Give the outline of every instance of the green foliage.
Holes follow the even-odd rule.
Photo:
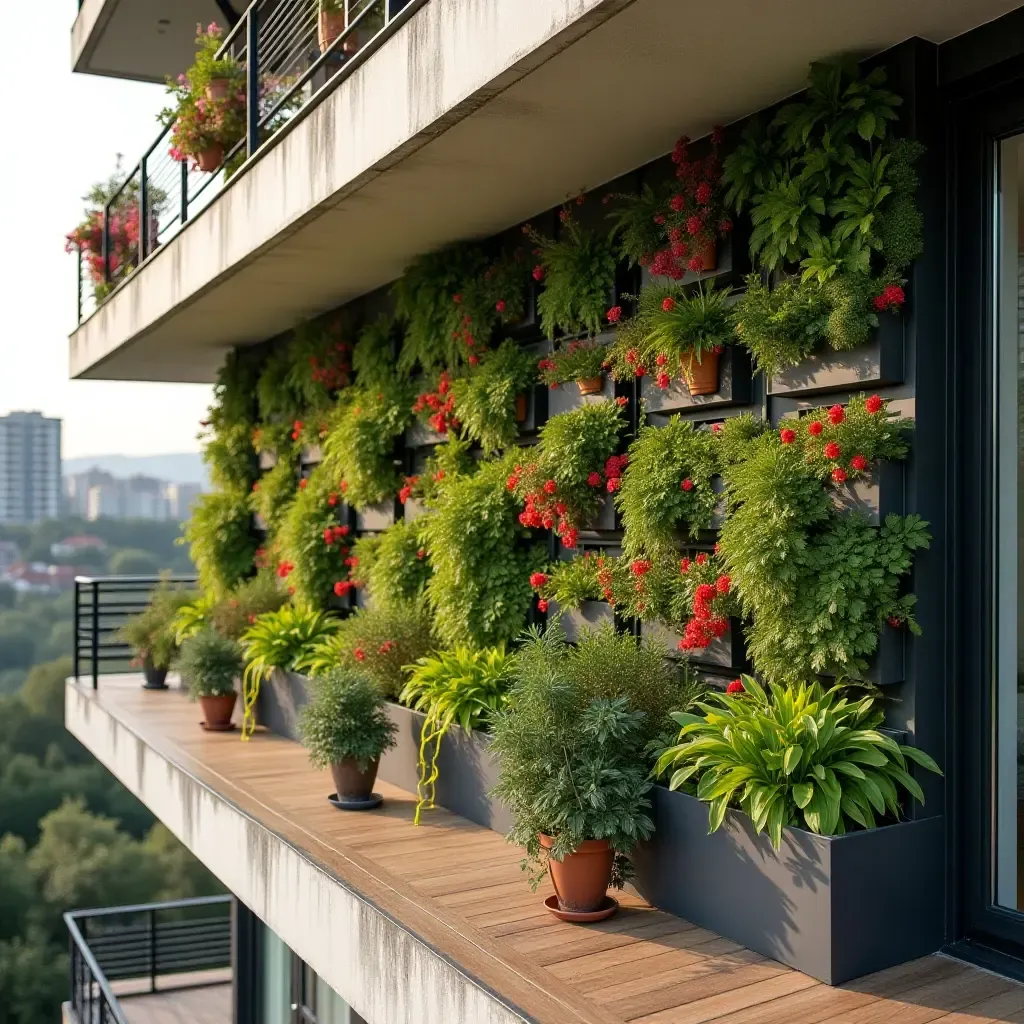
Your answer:
[[[542,382],[549,387],[556,387],[566,382],[591,380],[602,376],[609,356],[609,346],[596,340],[575,340],[562,341],[549,355],[538,362]]]
[[[501,647],[475,651],[461,647],[418,659],[400,696],[401,702],[426,714],[421,730],[419,752],[420,778],[417,785],[418,802],[414,822],[419,825],[422,810],[435,808],[436,782],[439,776],[438,759],[442,740],[453,725],[458,725],[468,734],[475,728],[486,728],[493,713],[503,706],[514,668],[514,656]]]
[[[289,344],[282,344],[273,349],[264,363],[258,381],[256,391],[260,424],[271,424],[277,422],[290,428],[295,420],[301,419],[305,411],[304,396],[293,375],[293,359]]]
[[[617,200],[617,204],[608,215],[613,224],[612,233],[618,240],[620,251],[632,267],[649,264],[652,254],[665,245],[665,211],[668,200],[664,187],[656,190],[649,184],[644,184],[639,192],[634,194],[613,194],[610,198]]]
[[[252,510],[263,518],[269,536],[275,536],[298,489],[299,477],[297,466],[290,451],[279,453],[277,461],[273,467],[261,475],[255,485],[250,497]]]
[[[380,383],[371,388],[361,386],[348,389],[330,427],[324,443],[324,471],[333,473],[349,505],[358,510],[376,504],[395,494],[401,485],[401,478],[395,463],[395,440],[402,435],[410,421],[413,392],[409,382],[393,379],[387,383]]]
[[[659,775],[673,769],[669,788],[676,789],[689,782],[696,785],[696,796],[709,804],[709,831],[719,829],[730,806],[740,808],[751,820],[756,832],[767,832],[776,850],[781,848],[783,827],[798,826],[820,835],[838,835],[855,828],[874,828],[881,819],[895,820],[901,816],[900,788],[922,803],[923,791],[908,771],[908,761],[940,774],[937,764],[921,750],[899,744],[878,730],[885,716],[870,695],[852,703],[838,686],[824,692],[819,684],[773,685],[767,694],[751,676],[743,676],[744,693],[712,695],[698,706],[703,714],[675,713],[673,717],[681,727],[678,743],[661,752],[656,770]]]
[[[338,666],[356,669],[370,677],[384,694],[396,697],[405,684],[408,666],[434,649],[433,623],[428,608],[421,602],[395,603],[380,607],[359,608],[352,615],[338,623],[336,630],[310,646],[296,661],[295,669],[316,676],[325,675]]]
[[[550,855],[559,861],[576,850],[585,840],[606,838],[618,856],[613,882],[621,885],[625,876],[623,858],[638,841],[649,837],[653,831],[648,794],[651,787],[643,757],[644,713],[630,708],[626,697],[591,699],[588,693],[551,669],[551,657],[540,649],[551,640],[534,633],[524,646],[507,706],[493,714],[493,748],[500,760],[500,777],[493,794],[511,810],[514,822],[507,839],[527,852],[523,868],[532,867],[535,883],[543,869],[538,835],[546,834],[555,840]]]
[[[880,215],[877,232],[886,261],[881,280],[885,283],[901,281],[906,270],[923,252],[923,221],[916,202],[918,177],[915,166],[926,150],[921,144],[910,140],[900,139],[891,144],[887,177],[892,190],[891,198]]]
[[[672,548],[677,529],[684,523],[693,538],[700,530],[710,528],[717,500],[712,487],[712,477],[719,471],[715,451],[715,435],[707,430],[696,430],[690,421],[672,415],[664,427],[645,426],[628,450],[629,461],[614,501],[622,516],[624,530],[623,549],[627,555],[655,554]]]
[[[248,491],[255,477],[255,462],[251,439],[252,431],[255,425],[253,396],[257,385],[258,373],[253,361],[237,350],[229,354],[219,374],[207,420],[208,431],[204,447],[204,459],[209,467],[212,480],[216,487],[231,490]]]
[[[221,636],[238,641],[257,617],[268,612],[276,611],[286,602],[286,597],[275,574],[270,569],[262,569],[256,576],[240,585],[219,601],[211,605],[202,617],[193,615],[194,606],[190,607],[187,615],[189,619],[196,618],[199,626],[207,622]],[[189,632],[199,631],[188,626]],[[180,628],[181,621],[179,617],[178,622]]]
[[[492,454],[513,444],[518,434],[516,415],[516,397],[530,390],[537,378],[535,361],[512,340],[506,340],[495,350],[482,356],[479,365],[470,368],[466,375],[452,381],[452,391],[455,401],[455,412],[465,435],[480,444],[486,454]]]
[[[157,669],[168,669],[178,651],[174,626],[175,618],[179,610],[194,599],[195,595],[179,587],[173,586],[162,580],[151,596],[149,606],[142,612],[130,619],[119,631],[120,639],[132,646],[138,660],[145,665]]]
[[[446,477],[439,485],[433,505],[435,512],[417,525],[433,571],[425,593],[435,615],[438,638],[448,647],[466,646],[478,648],[508,643],[520,632],[532,599],[528,576],[542,562],[542,555],[523,544],[526,534],[516,521],[517,501],[505,484],[511,468],[510,459],[483,464],[474,475]]]
[[[126,548],[117,551],[112,555],[108,564],[108,570],[111,575],[126,576],[150,576],[159,572],[161,568],[159,559],[150,552],[138,549]]]
[[[236,692],[236,682],[242,674],[244,665],[241,647],[238,642],[222,636],[212,629],[206,628],[186,640],[181,647],[179,666],[182,677],[188,688],[190,699],[195,700],[201,696],[220,696]]]
[[[311,764],[320,769],[345,760],[355,760],[363,773],[387,750],[394,746],[395,725],[388,716],[384,699],[376,685],[366,674],[349,667],[336,667],[326,674],[312,680],[310,700],[300,713],[298,727],[302,742],[307,747]]]
[[[557,239],[552,239],[529,230],[529,236],[539,249],[540,264],[544,271],[544,288],[538,299],[537,306],[543,330],[552,340],[559,331],[569,334],[587,333],[595,336],[600,330],[611,301],[615,282],[616,254],[614,239],[583,227],[572,217],[571,208],[567,203],[561,210],[561,230]]]
[[[597,579],[597,556],[588,551],[581,556],[555,562],[544,575],[546,579],[537,589],[539,594],[543,599],[556,601],[561,610],[577,610],[585,601],[598,600],[602,594]]]
[[[363,327],[353,351],[352,365],[359,383],[364,386],[370,388],[385,384],[392,379],[396,371],[394,349],[396,329],[394,318],[382,314]]]
[[[324,641],[339,628],[339,620],[322,612],[295,605],[284,605],[276,611],[262,614],[241,638],[245,661],[244,679],[246,684],[247,702],[249,692],[270,676],[274,669],[291,670],[318,644]]]
[[[418,523],[400,520],[374,538],[361,538],[353,549],[353,555],[358,558],[359,575],[365,582],[369,598],[375,609],[415,602],[422,598],[431,574],[431,566],[420,540]],[[369,541],[373,543],[373,555],[370,560],[365,557],[363,545]]]
[[[193,507],[191,518],[185,528],[185,536],[189,543],[190,554],[198,570],[203,589],[218,595],[230,590],[252,573],[257,543],[253,535],[247,493],[225,489],[201,495]]]

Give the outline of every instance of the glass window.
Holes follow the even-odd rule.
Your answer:
[[[261,931],[262,937],[261,960],[262,986],[262,1024],[292,1024],[291,993],[292,951],[270,928],[263,927]]]

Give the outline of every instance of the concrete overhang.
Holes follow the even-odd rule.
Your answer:
[[[83,0],[71,32],[72,69],[76,72],[150,82],[162,82],[169,76],[176,76],[187,68],[194,60],[196,27],[214,22],[226,27],[225,14],[215,0]]]
[[[392,36],[231,181],[225,191],[133,275],[70,337],[70,373],[79,378],[208,382],[229,346],[257,342],[396,279],[414,256],[453,241],[491,235],[555,205],[570,193],[607,182],[669,151],[678,134],[700,137],[716,123],[729,123],[800,89],[809,61],[839,52],[876,53],[915,35],[939,43],[1008,12],[1020,0],[860,0],[785,0],[772,4],[727,0],[697,8],[677,0],[426,0]]]

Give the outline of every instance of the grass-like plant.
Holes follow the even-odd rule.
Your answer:
[[[240,639],[245,656],[244,687],[245,719],[243,725],[243,738],[249,737],[254,727],[253,712],[261,683],[276,669],[291,670],[299,663],[304,655],[338,629],[338,620],[319,611],[295,605],[284,605],[279,610],[260,615]]]
[[[439,776],[438,761],[442,740],[452,726],[458,725],[469,734],[474,728],[487,728],[491,715],[504,704],[514,668],[514,656],[501,647],[481,650],[458,648],[418,659],[400,696],[401,702],[426,714],[421,729],[419,752],[420,777],[417,786],[418,801],[414,821],[419,824],[423,810],[435,808],[436,783]]]
[[[695,784],[697,798],[709,804],[709,832],[719,829],[730,806],[747,814],[757,832],[766,832],[776,850],[781,847],[783,828],[794,825],[820,835],[839,835],[857,827],[868,829],[901,816],[901,788],[922,803],[925,795],[908,770],[908,761],[941,775],[934,760],[919,749],[899,744],[879,730],[885,716],[871,695],[852,702],[840,686],[825,691],[819,684],[773,685],[767,693],[753,677],[743,675],[739,692],[713,694],[698,704],[701,714],[678,712],[672,716],[681,727],[679,742],[661,752],[656,768],[658,776],[671,771],[670,789]]]
[[[395,744],[396,726],[388,716],[384,698],[375,684],[366,674],[353,667],[339,666],[311,681],[310,700],[300,713],[298,723],[300,737],[307,750],[311,764],[320,769],[347,760],[356,760],[359,771],[364,772]]]
[[[200,697],[229,695],[235,692],[236,683],[243,672],[244,663],[242,650],[238,642],[222,636],[212,629],[206,627],[187,639],[182,645],[179,658],[179,666],[191,699],[195,700]]]
[[[700,530],[710,528],[718,497],[712,488],[712,479],[718,471],[715,436],[711,431],[695,429],[693,423],[673,415],[663,427],[649,426],[643,427],[628,450],[629,460],[614,501],[622,516],[624,530],[623,549],[628,556],[653,555],[673,546],[678,528],[685,526],[694,539]]]

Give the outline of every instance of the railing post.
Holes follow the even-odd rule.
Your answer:
[[[151,993],[156,993],[157,958],[156,913],[155,909],[150,909],[148,913],[149,919],[150,943],[150,975]]]
[[[79,579],[76,579],[74,583],[73,624],[73,674],[77,684],[79,677],[80,671],[80,602],[81,596]]]
[[[82,319],[83,304],[82,297],[83,280],[82,263],[82,249],[80,244],[77,249],[78,254],[77,265],[77,323],[81,325]]]
[[[92,584],[92,635],[91,639],[92,679],[93,690],[98,690],[99,626],[99,582],[93,579]]]
[[[139,223],[138,260],[139,265],[146,259],[148,246],[147,242],[149,221],[148,213],[149,199],[148,192],[147,157],[143,156],[140,163]]]
[[[104,282],[109,284],[111,276],[110,269],[110,202],[104,204],[103,215],[102,244],[102,252],[104,276]]]
[[[181,161],[180,188],[181,195],[180,200],[180,224],[184,225],[188,218],[188,161],[185,159]]]
[[[260,104],[260,84],[258,35],[259,31],[258,5],[253,4],[248,8],[246,31],[247,87],[247,156],[251,158],[259,146]]]

